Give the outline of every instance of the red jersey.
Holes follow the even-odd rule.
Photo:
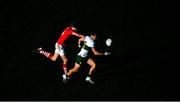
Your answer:
[[[71,27],[67,27],[63,32],[59,38],[57,42],[57,43],[62,45],[67,38],[71,35],[73,31]]]

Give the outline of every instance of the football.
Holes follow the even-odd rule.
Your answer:
[[[106,45],[109,46],[113,45],[112,44],[112,39],[108,38],[106,41]]]

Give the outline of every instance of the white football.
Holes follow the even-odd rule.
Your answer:
[[[111,46],[112,42],[112,39],[108,38],[106,41],[106,45],[109,46]]]

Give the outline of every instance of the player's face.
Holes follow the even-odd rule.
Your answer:
[[[96,35],[92,35],[91,38],[94,40],[96,40]]]

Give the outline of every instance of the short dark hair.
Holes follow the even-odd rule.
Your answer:
[[[92,32],[88,34],[91,36],[98,35],[94,32]]]
[[[76,27],[76,21],[71,21],[73,22],[70,22],[69,26]]]

